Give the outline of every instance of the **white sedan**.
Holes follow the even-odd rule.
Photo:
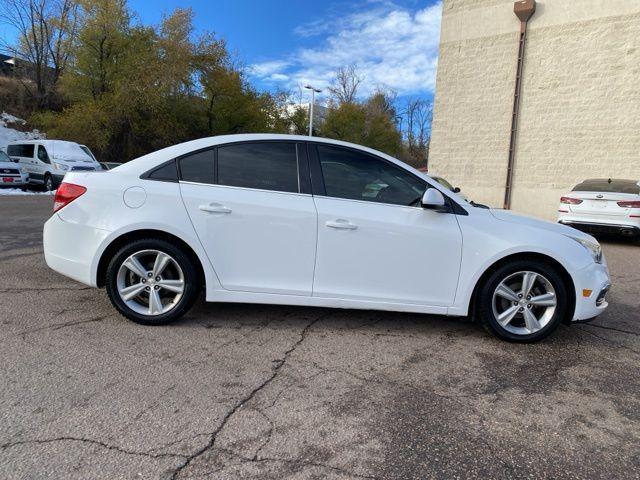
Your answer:
[[[156,325],[175,320],[187,312],[203,289],[210,302],[240,302],[383,310],[474,317],[499,338],[529,343],[546,337],[563,322],[590,320],[605,311],[610,276],[598,242],[593,237],[568,227],[469,204],[431,178],[379,151],[339,141],[298,136],[254,134],[200,139],[160,150],[101,174],[69,172],[57,192],[53,215],[44,226],[44,252],[50,268],[92,287],[105,287],[112,304],[122,315],[138,323]]]
[[[607,233],[618,234],[631,237],[640,235],[640,181],[636,180],[606,179],[589,179],[574,187],[572,192],[561,198],[558,218],[558,222],[592,233]]]

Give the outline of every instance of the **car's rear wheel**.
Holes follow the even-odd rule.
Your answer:
[[[135,322],[147,325],[158,325],[168,323],[181,317],[190,309],[197,297],[199,289],[198,273],[193,261],[188,254],[172,243],[158,239],[146,239],[136,241],[120,249],[112,258],[107,269],[106,289],[111,302],[122,315]]]
[[[505,340],[516,342],[535,342],[547,337],[560,325],[567,313],[569,291],[562,278],[552,265],[543,262],[520,260],[501,266],[488,277],[479,291],[477,309],[478,319],[489,332]]]

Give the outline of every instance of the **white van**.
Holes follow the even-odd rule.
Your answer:
[[[7,154],[15,161],[21,164],[29,175],[30,183],[42,185],[49,191],[55,190],[62,180],[65,174],[70,171],[102,171],[101,165],[83,151],[77,143],[59,140],[24,140],[9,143],[7,147]]]

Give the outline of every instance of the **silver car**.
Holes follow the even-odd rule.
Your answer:
[[[29,174],[17,163],[12,160],[5,152],[0,150],[0,187],[6,187],[19,188],[26,190],[29,180]]]

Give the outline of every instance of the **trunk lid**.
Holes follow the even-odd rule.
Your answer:
[[[568,205],[570,213],[593,215],[622,216],[628,215],[631,209],[620,207],[617,203],[623,201],[640,200],[640,197],[637,195],[621,193],[603,192],[578,192],[574,191],[566,197],[582,200],[580,204],[572,204]]]

